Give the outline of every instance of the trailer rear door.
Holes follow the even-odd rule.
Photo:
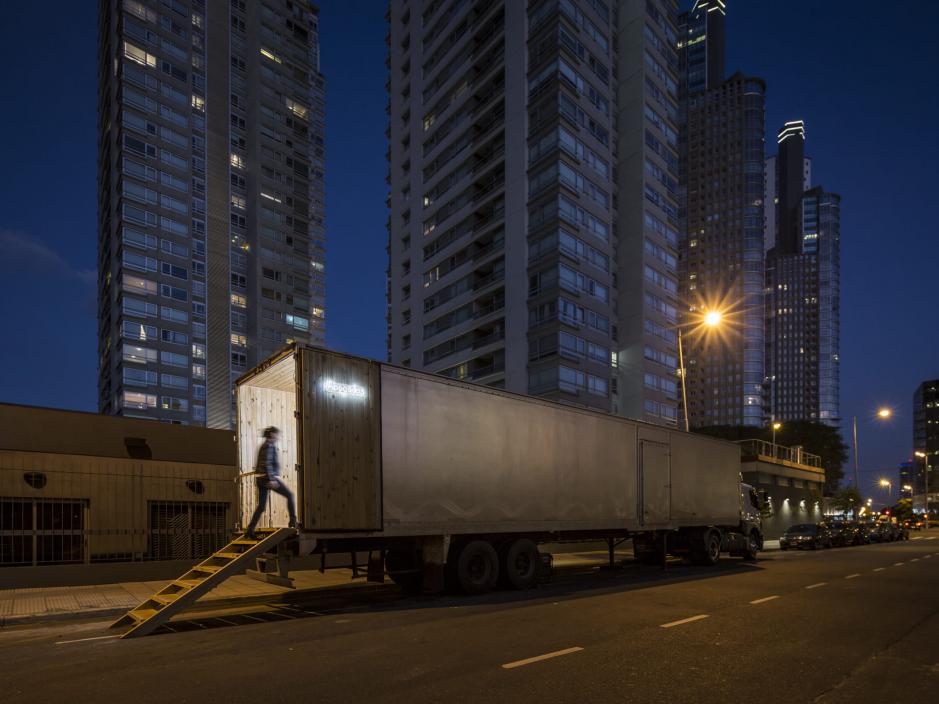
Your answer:
[[[377,362],[306,347],[301,352],[302,459],[303,473],[303,520],[305,528],[329,531],[361,531],[380,530],[382,525],[381,477],[380,366]]]
[[[658,440],[640,439],[639,446],[641,521],[642,527],[652,527],[667,524],[671,517],[671,473],[669,444]]]

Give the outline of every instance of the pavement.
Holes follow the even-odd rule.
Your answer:
[[[114,617],[124,614],[167,585],[168,580],[128,582],[82,586],[10,589],[0,590],[0,628],[19,624],[98,617]],[[294,589],[264,583],[243,574],[231,577],[197,601],[194,610],[227,609],[254,603],[274,603],[302,599],[306,595],[339,588],[368,587],[363,566],[356,578],[349,568],[331,568],[321,574],[318,570],[294,570],[289,574],[294,580]],[[581,550],[555,554],[555,568],[562,570],[592,567],[607,561],[607,552],[596,550],[596,543],[571,546]],[[631,547],[628,552],[621,548],[615,553],[618,561],[632,557]],[[566,550],[562,545],[554,548]]]
[[[310,595],[285,607],[255,606],[241,617],[216,615],[171,623],[171,633],[120,641],[95,619],[23,626],[0,630],[0,687],[4,703],[64,701],[79,692],[84,700],[272,702],[460,702],[464,701],[702,703],[759,700],[761,704],[934,701],[939,682],[939,533],[934,530],[904,542],[817,551],[765,553],[755,564],[729,558],[710,568],[671,562],[666,570],[632,566],[619,570],[576,570],[530,592],[499,592],[481,597],[404,597],[393,588],[349,591],[349,597]]]

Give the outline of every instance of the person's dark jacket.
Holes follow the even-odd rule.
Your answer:
[[[255,471],[266,475],[266,481],[273,482],[280,480],[280,470],[279,455],[275,444],[265,440],[260,447],[258,453]],[[265,476],[259,476],[259,480],[265,480]]]

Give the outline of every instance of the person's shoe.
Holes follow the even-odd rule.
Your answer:
[[[257,540],[257,538],[253,530],[246,530],[243,537],[248,540]]]

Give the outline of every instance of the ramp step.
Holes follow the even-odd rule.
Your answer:
[[[235,539],[205,561],[226,560],[223,564],[214,565],[203,563],[195,566],[112,624],[111,628],[131,626],[123,632],[122,638],[147,635],[168,621],[175,614],[183,610],[232,574],[243,570],[250,562],[296,534],[296,529],[281,528],[258,530],[257,540]]]
[[[160,611],[157,609],[149,609],[139,607],[129,612],[129,615],[138,623],[142,622],[156,615]]]

